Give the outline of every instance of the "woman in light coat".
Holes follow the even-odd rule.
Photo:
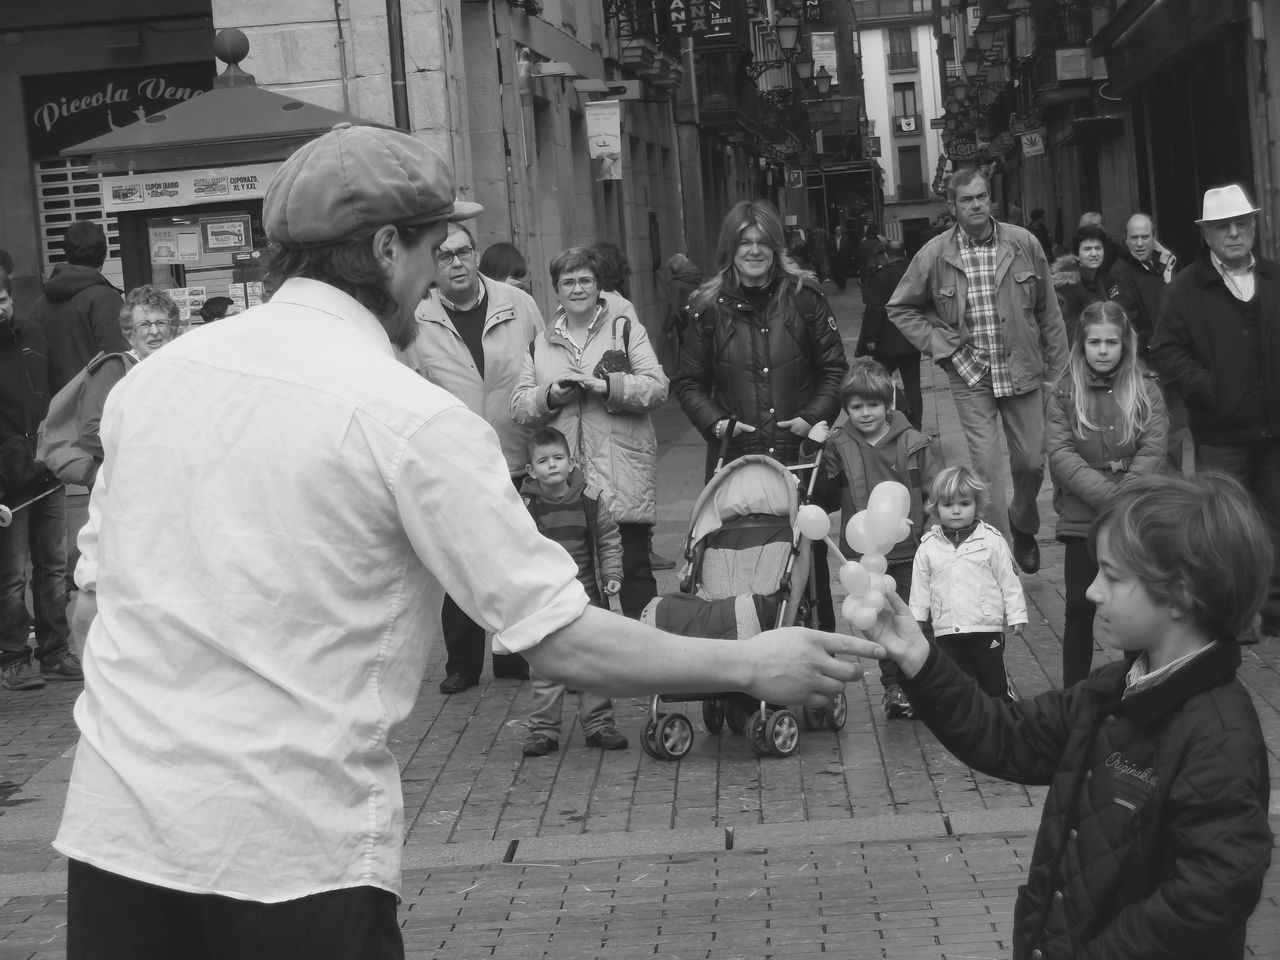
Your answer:
[[[594,250],[575,246],[559,254],[549,266],[558,306],[546,330],[532,341],[511,403],[512,419],[529,427],[553,426],[563,432],[588,482],[603,489],[618,517],[623,549],[624,580],[620,598],[624,614],[637,618],[646,603],[657,594],[649,556],[649,537],[656,518],[656,436],[648,413],[665,402],[669,384],[644,328],[627,299],[599,290],[600,262]]]

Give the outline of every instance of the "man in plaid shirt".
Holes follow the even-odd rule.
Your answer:
[[[1043,394],[1065,371],[1069,354],[1066,333],[1041,243],[1025,228],[996,221],[991,214],[990,183],[981,171],[968,167],[953,174],[946,185],[949,205],[957,226],[932,239],[917,253],[887,306],[888,317],[914,345],[945,368],[974,468],[990,486],[995,515],[985,518],[1011,536],[1014,558],[1026,573],[1037,571],[1040,561],[1036,538],[1040,521],[1036,500],[1043,478]],[[997,431],[998,418],[1007,442],[1012,489],[1007,515],[1002,508],[1008,499]]]

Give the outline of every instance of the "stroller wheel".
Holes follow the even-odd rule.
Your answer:
[[[712,734],[719,734],[725,725],[726,712],[723,700],[705,700],[702,705],[702,713],[705,726],[708,732]]]
[[[833,698],[831,706],[825,710],[827,727],[833,731],[840,731],[846,724],[848,712],[848,705],[846,693],[842,691]]]
[[[650,720],[646,722],[641,738],[641,745],[644,752],[655,759],[665,759],[664,755],[658,751],[657,734],[658,727],[666,715],[661,713],[657,722]]]
[[[758,757],[768,756],[771,752],[771,746],[766,736],[767,719],[761,711],[751,713],[746,726],[746,738],[753,753]]]
[[[799,724],[795,713],[789,709],[784,709],[772,714],[766,723],[765,738],[772,752],[781,757],[791,756],[799,747]]]
[[[655,740],[657,750],[662,757],[669,760],[680,760],[691,751],[693,740],[693,731],[691,723],[683,713],[674,713],[666,716],[659,722]]]
[[[725,702],[725,714],[728,727],[734,733],[742,733],[748,726],[749,717],[747,711],[733,699]]]
[[[806,731],[814,731],[822,729],[827,721],[827,712],[825,708],[816,708],[804,707],[802,711],[802,716],[804,727]]]

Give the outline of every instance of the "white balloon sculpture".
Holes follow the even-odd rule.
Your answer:
[[[886,595],[896,590],[896,582],[887,573],[887,555],[897,543],[910,535],[910,491],[902,483],[885,481],[876,485],[868,499],[867,508],[854,515],[846,526],[846,539],[850,546],[862,555],[861,561],[845,560],[830,535],[830,520],[825,511],[815,504],[806,504],[798,512],[797,523],[800,533],[812,540],[825,540],[841,562],[839,577],[848,594],[842,605],[842,614],[856,630],[865,631],[871,627],[886,603]]]

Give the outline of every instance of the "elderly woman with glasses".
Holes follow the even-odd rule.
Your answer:
[[[179,309],[173,300],[158,287],[143,285],[130,290],[124,299],[119,322],[131,349],[125,354],[100,354],[90,361],[91,374],[84,386],[79,446],[93,458],[93,464],[83,482],[91,487],[103,457],[103,450],[99,433],[100,421],[107,396],[134,364],[149,356],[174,338],[179,324]]]
[[[550,275],[558,306],[546,330],[534,339],[526,356],[520,380],[511,399],[512,418],[529,427],[553,426],[564,433],[587,482],[606,491],[619,522],[623,548],[624,581],[620,597],[623,613],[635,618],[657,591],[649,554],[649,536],[656,519],[656,437],[649,414],[667,398],[668,382],[647,335],[630,302],[617,293],[600,290],[602,265],[598,254],[590,248],[572,247],[559,254],[550,264]]]

